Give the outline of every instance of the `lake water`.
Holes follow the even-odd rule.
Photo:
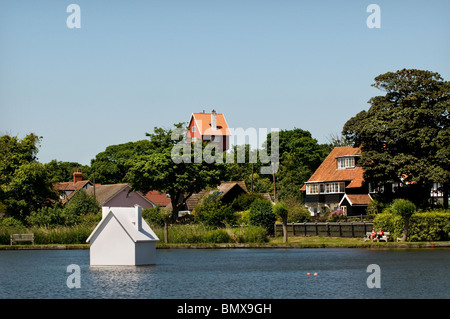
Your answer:
[[[343,248],[329,249],[157,249],[157,265],[147,266],[130,266],[90,267],[89,262],[89,250],[28,250],[0,251],[0,298],[65,298],[135,298],[158,299],[194,299],[198,298],[217,299],[242,298],[246,299],[263,298],[277,299],[338,298],[434,298],[450,298],[450,249],[347,249]],[[80,288],[68,288],[66,279],[73,274],[66,268],[73,263],[80,267],[79,278]],[[380,288],[368,288],[367,279],[373,274],[366,269],[371,263],[380,266],[379,275]]]

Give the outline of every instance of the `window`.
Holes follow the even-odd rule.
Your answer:
[[[333,193],[337,193],[344,192],[345,187],[345,183],[343,182],[333,182],[331,183],[321,183],[307,184],[306,187],[306,194]]]
[[[196,132],[196,127],[194,125],[192,128],[192,132]]]
[[[355,166],[355,157],[339,157],[341,158],[337,158],[337,169],[354,168]]]
[[[325,186],[325,193],[338,193],[339,191],[339,183],[326,183]]]
[[[306,187],[306,193],[309,194],[318,194],[319,192],[319,184],[307,184]]]

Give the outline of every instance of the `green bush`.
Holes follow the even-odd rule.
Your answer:
[[[262,199],[257,199],[251,204],[250,209],[249,224],[255,226],[260,226],[266,229],[268,234],[274,234],[274,224],[276,220],[276,217],[273,211],[272,204],[268,200]]]
[[[232,232],[234,239],[235,242],[240,243],[260,243],[267,242],[268,240],[267,236],[267,232],[265,228],[258,226],[248,226],[244,227],[240,227],[232,228]]]
[[[450,211],[436,210],[438,211],[416,212],[411,216],[409,224],[409,232],[408,241],[439,241],[450,240]],[[380,227],[385,231],[389,231],[391,240],[402,237],[404,228],[403,220],[401,216],[391,213],[389,209],[382,213],[377,215],[374,220],[374,227],[377,231]]]
[[[263,197],[261,194],[257,193],[243,193],[233,200],[232,204],[232,208],[236,211],[244,211],[249,209],[251,204],[257,199],[262,199]]]
[[[142,210],[142,216],[150,225],[164,226],[165,216],[163,213],[162,208],[159,206],[152,208],[147,208]]]
[[[196,222],[199,222],[211,227],[217,228],[218,227],[224,227],[227,225],[231,225],[236,224],[237,216],[231,206],[224,204],[217,198],[218,196],[217,192],[214,192],[213,194],[205,196],[200,203],[195,206],[193,214],[194,214]]]
[[[440,212],[436,211],[432,212],[417,213],[412,216],[410,222],[409,233],[410,231],[409,240],[412,241],[439,241],[450,240],[450,213]]]
[[[5,245],[11,244],[10,243],[10,234],[17,233],[27,233],[27,230],[25,226],[18,220],[12,217],[3,217],[5,218],[0,218],[0,244]]]

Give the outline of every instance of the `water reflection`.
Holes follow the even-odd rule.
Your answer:
[[[342,249],[272,249],[164,250],[157,250],[157,265],[143,266],[89,266],[89,250],[59,251],[0,251],[0,298],[160,298],[272,298],[279,299],[316,298],[450,298],[450,278],[447,271],[450,260],[450,249],[392,250]],[[379,264],[381,271],[381,289],[369,289],[366,284],[368,274],[366,270],[369,264]],[[66,267],[72,263],[80,266],[81,288],[68,288],[66,281],[69,275]]]

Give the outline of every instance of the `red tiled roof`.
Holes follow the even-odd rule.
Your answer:
[[[82,180],[84,181],[72,182],[61,182],[53,185],[53,187],[55,190],[62,191],[70,191],[70,190],[74,191],[78,190],[82,188],[88,183],[89,183],[89,180]]]
[[[164,207],[171,203],[171,199],[168,197],[167,197],[165,193],[158,193],[160,192],[153,190],[155,191],[150,191],[144,195],[144,196],[156,205],[160,205],[158,206]]]
[[[223,114],[221,113],[216,113],[216,123],[217,129],[212,131],[211,126],[211,113],[193,113],[190,119],[194,118],[198,130],[201,135],[231,135],[228,125]]]
[[[343,181],[351,181],[347,188],[356,188],[362,186],[363,178],[363,168],[358,166],[354,168],[337,169],[337,158],[340,157],[355,155],[360,155],[361,151],[360,148],[348,147],[335,147],[314,173],[308,180],[307,182],[320,182]],[[306,190],[306,185],[302,186],[301,190]]]
[[[347,197],[348,200],[352,206],[355,205],[368,205],[371,201],[372,199],[369,194],[346,194],[345,193],[344,198]]]

